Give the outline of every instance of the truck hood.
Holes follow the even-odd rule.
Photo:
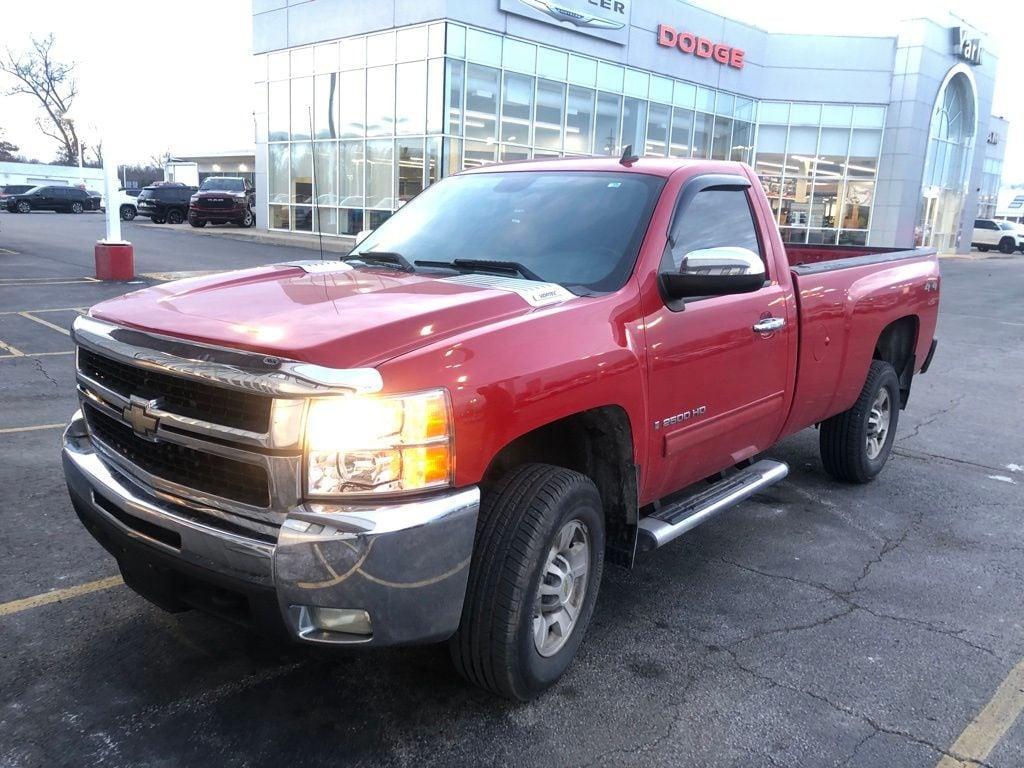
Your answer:
[[[481,326],[535,311],[535,307],[574,299],[574,295],[557,285],[475,275],[441,279],[387,269],[353,267],[341,262],[310,262],[303,265],[283,264],[181,280],[140,290],[92,307],[91,315],[102,320],[168,336],[263,353],[337,368],[374,366],[423,345]]]

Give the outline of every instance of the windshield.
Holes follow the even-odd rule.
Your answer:
[[[451,177],[432,186],[404,206],[353,250],[349,258],[368,252],[400,254],[406,263],[420,267],[423,261],[434,267],[454,264],[458,270],[489,271],[486,266],[459,264],[457,260],[497,262],[512,264],[519,276],[557,283],[577,292],[605,292],[620,289],[631,272],[652,211],[664,183],[663,178],[635,173],[566,171],[562,172],[487,172]]]
[[[210,177],[204,180],[200,187],[200,191],[222,191],[241,192],[245,191],[243,179],[237,178]]]
[[[1016,229],[1016,225],[1012,223],[1008,222],[998,222],[998,225],[1001,230],[1012,230]]]

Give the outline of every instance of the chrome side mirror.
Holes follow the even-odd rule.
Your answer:
[[[659,275],[663,290],[670,299],[751,292],[762,287],[766,278],[764,263],[759,255],[744,247],[722,246],[692,251],[684,256],[678,272],[664,272]]]
[[[358,232],[355,238],[355,243],[357,246],[362,243],[365,239],[371,235],[374,230],[370,229],[365,229]]]

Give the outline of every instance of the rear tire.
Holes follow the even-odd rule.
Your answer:
[[[183,212],[177,209],[171,209],[167,215],[167,223],[174,225],[181,224],[185,220],[185,216]]]
[[[834,478],[844,482],[861,484],[869,482],[881,471],[890,455],[897,428],[900,406],[900,391],[898,378],[890,363],[878,360],[873,360],[861,394],[850,409],[832,417],[821,424],[819,438],[820,451],[825,470]]]
[[[985,245],[978,245],[977,248],[980,252],[988,252],[989,248],[989,246]]]
[[[125,204],[120,207],[119,212],[120,219],[124,221],[132,221],[136,216],[136,210],[133,206]]]
[[[1001,253],[1006,254],[1012,254],[1016,247],[1014,239],[1009,237],[1004,237],[1000,242],[998,248]]]
[[[512,470],[487,492],[482,502],[460,626],[448,645],[455,667],[468,682],[509,699],[524,701],[534,698],[558,680],[574,658],[592,614],[600,584],[604,554],[604,518],[600,496],[592,480],[577,472],[546,464],[527,464]]]

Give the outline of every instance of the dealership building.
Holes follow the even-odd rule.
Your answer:
[[[630,144],[638,155],[742,160],[755,166],[786,241],[904,246],[916,242],[946,250],[968,250],[973,219],[985,201],[983,190],[998,190],[1001,167],[1005,122],[990,117],[997,58],[986,37],[964,20],[950,16],[905,20],[893,37],[857,37],[774,33],[674,0],[253,0],[255,172],[259,227],[345,236],[376,227],[427,184],[465,168],[531,158],[620,154]]]

